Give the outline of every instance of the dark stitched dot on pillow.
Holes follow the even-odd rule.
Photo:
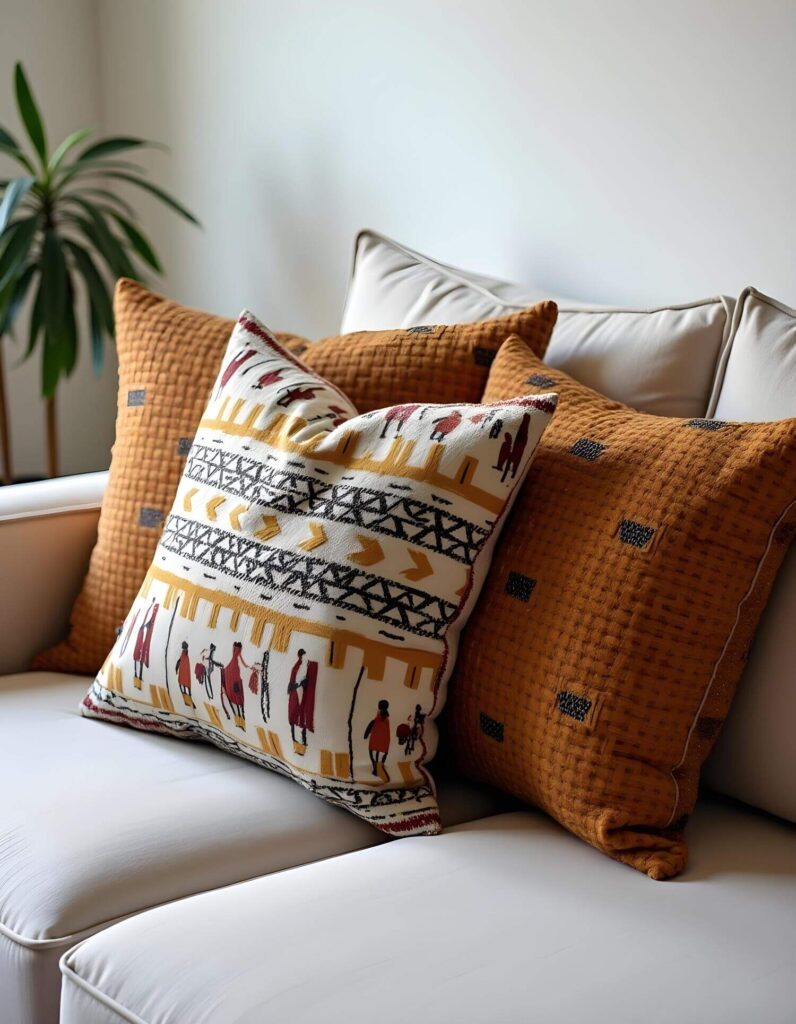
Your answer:
[[[558,707],[561,712],[569,717],[581,722],[585,720],[592,705],[592,701],[587,698],[568,691],[559,691],[556,698]]]
[[[479,718],[481,731],[490,738],[501,743],[504,741],[504,724],[481,712]]]
[[[619,538],[621,542],[628,545],[639,549],[643,549],[648,546],[655,532],[655,528],[641,524],[633,520],[623,519],[620,524],[619,531]]]
[[[139,525],[150,528],[160,526],[164,519],[164,515],[162,511],[158,509],[147,507],[141,507],[139,513]]]
[[[526,383],[536,387],[550,387],[554,385],[556,381],[552,378],[541,374],[535,374],[527,378]]]
[[[694,418],[687,421],[685,425],[690,428],[699,429],[707,431],[717,431],[722,429],[727,426],[727,422],[719,420],[699,418]]]
[[[511,596],[525,602],[529,601],[537,581],[534,579],[516,572],[510,572],[507,579],[505,590]]]
[[[605,450],[606,446],[598,442],[588,438],[579,438],[568,451],[572,454],[588,461],[596,461]]]

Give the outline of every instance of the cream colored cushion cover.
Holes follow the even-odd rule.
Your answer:
[[[771,593],[724,729],[704,770],[703,778],[713,787],[796,822],[796,548],[790,548]],[[796,416],[796,311],[750,287],[739,296],[730,340],[717,380],[711,411],[717,419],[763,421]]]
[[[560,314],[544,362],[563,370],[599,392],[635,408],[655,414],[687,418],[705,415],[718,357],[729,326],[731,301],[720,296],[692,303],[649,309],[616,309],[583,304],[447,266],[372,231],[363,231],[357,239],[354,262],[342,322],[342,332],[419,326],[425,324],[466,322],[499,317],[521,309],[544,297],[557,300]]]
[[[441,829],[433,780],[427,767],[437,747],[436,717],[442,709],[460,632],[478,596],[499,531],[555,406],[555,395],[529,396],[483,405],[402,405],[359,415],[346,396],[291,355],[250,313],[243,313],[235,327],[151,565],[117,641],[83,704],[84,714],[174,736],[205,740],[282,774],[392,835],[433,834]]]
[[[537,813],[498,815],[448,832],[430,842],[411,839],[340,857],[174,904],[121,924],[85,943],[65,956],[63,1024],[113,1024],[132,1021],[170,1024],[407,1024],[606,1024],[791,1024],[796,996],[796,830],[738,806],[704,802],[694,814],[695,857],[681,884],[649,887],[644,878],[604,858]]]

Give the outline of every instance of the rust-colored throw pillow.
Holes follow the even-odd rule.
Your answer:
[[[235,322],[178,305],[127,279],[116,285],[115,308],[120,377],[116,434],[109,481],[99,522],[98,538],[84,585],[74,607],[68,639],[35,658],[34,668],[96,674],[110,649],[152,559],[215,375]],[[491,321],[474,324],[359,333],[333,337],[314,344],[293,335],[277,334],[278,340],[316,372],[338,386],[361,412],[404,404],[479,403],[493,357],[504,340],[515,332],[540,356],[544,354],[556,321],[557,308],[554,302],[542,302],[524,311]]]
[[[119,377],[116,435],[109,477],[88,574],[73,609],[68,639],[36,657],[34,668],[81,673],[96,673],[106,656],[149,567],[185,465],[187,455],[236,321],[184,307],[153,293],[135,281],[123,279],[117,283],[114,301]],[[292,353],[300,355],[309,344],[305,339],[289,334],[276,335]]]
[[[504,344],[492,366],[484,402],[493,402],[528,393],[558,391],[560,403],[496,550],[480,602],[463,636],[449,700],[448,741],[464,774],[493,783],[539,806],[598,849],[660,880],[682,871],[688,854],[682,831],[696,799],[699,771],[727,713],[759,616],[796,525],[796,419],[764,424],[665,418],[634,412],[542,364],[518,338]]]
[[[492,320],[469,324],[425,326],[394,330],[360,332],[327,338],[312,345],[301,358],[307,365],[342,389],[361,413],[399,404],[424,403],[480,402],[492,361],[503,342],[512,334],[518,334],[539,358],[544,357],[557,317],[557,305],[551,301],[543,301],[523,311]]]

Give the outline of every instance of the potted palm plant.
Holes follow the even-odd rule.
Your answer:
[[[156,143],[130,136],[115,136],[92,140],[93,129],[76,130],[51,150],[48,145],[44,124],[21,63],[16,63],[14,80],[16,104],[27,140],[24,147],[13,134],[0,125],[0,151],[22,170],[19,176],[0,180],[0,451],[3,479],[11,482],[10,430],[3,366],[2,341],[18,329],[23,309],[27,311],[28,328],[23,360],[41,352],[41,394],[45,401],[49,475],[58,475],[58,455],[55,400],[59,381],[75,369],[81,333],[75,309],[82,293],[86,307],[93,365],[96,374],[102,369],[105,338],[114,338],[112,292],[115,279],[124,276],[140,280],[145,272],[163,273],[156,252],[137,222],[136,210],[114,190],[119,183],[146,191],[195,225],[199,222],[182,204],[149,180],[143,167],[128,160],[131,153]]]

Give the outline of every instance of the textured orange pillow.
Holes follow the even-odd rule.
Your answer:
[[[519,339],[512,338],[499,350],[483,400],[493,402],[529,392],[559,392],[558,411],[544,437],[496,553],[479,604],[463,637],[450,693],[447,738],[459,767],[469,776],[493,783],[543,808],[572,831],[606,853],[658,879],[674,876],[685,867],[687,852],[682,830],[696,800],[699,770],[725,718],[763,605],[796,523],[796,420],[756,424],[646,416],[596,393],[564,374],[542,364]]]
[[[479,403],[486,383],[490,365],[503,342],[512,334],[518,334],[538,357],[544,357],[557,316],[555,302],[543,301],[526,310],[489,321],[448,326],[427,326],[396,330],[359,332],[327,338],[312,345],[302,357],[303,361],[319,374],[330,380],[346,393],[360,413],[406,403]]]
[[[164,520],[172,504],[189,449],[235,322],[182,306],[153,293],[138,283],[124,278],[117,283],[114,302],[119,373],[117,422],[108,486],[104,496],[97,541],[86,578],[71,615],[71,630],[66,640],[36,657],[34,668],[83,673],[96,673],[104,660],[151,563]],[[291,334],[277,334],[278,339],[294,354],[302,353],[309,342]]]

